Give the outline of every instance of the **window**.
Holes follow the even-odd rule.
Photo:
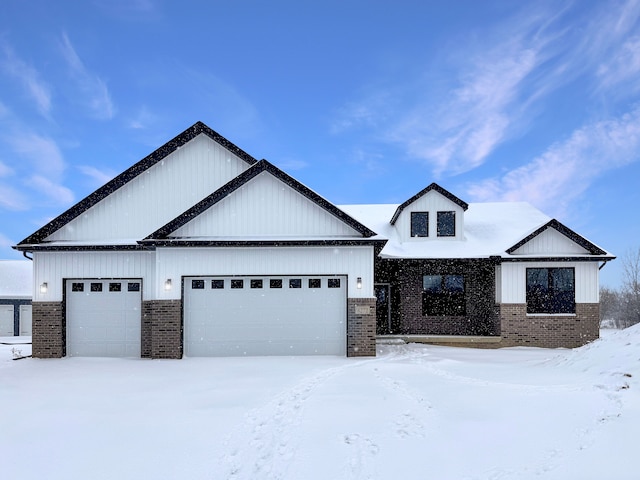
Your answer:
[[[301,279],[289,279],[289,288],[292,289],[300,288],[302,287],[302,283]]]
[[[429,216],[428,212],[411,212],[411,237],[428,237],[428,232]]]
[[[310,289],[316,289],[321,288],[321,279],[309,279],[308,281],[308,285]]]
[[[222,279],[213,279],[211,282],[211,288],[214,289],[224,289],[224,280]]]
[[[455,236],[455,211],[443,211],[441,212],[437,212],[437,235],[440,237],[448,237]]]
[[[109,283],[109,292],[121,292],[121,283]]]
[[[282,288],[282,279],[271,279],[270,282],[270,288]]]
[[[128,291],[131,292],[139,292],[140,290],[140,283],[138,282],[130,282],[132,283],[128,283]]]
[[[328,279],[328,288],[340,288],[340,279]]]
[[[83,292],[84,290],[84,283],[78,283],[74,282],[73,284],[72,282],[72,292]]]
[[[231,289],[240,289],[244,288],[244,281],[241,279],[232,279],[231,282]]]
[[[192,280],[192,289],[204,289],[204,280]]]
[[[263,287],[263,280],[261,279],[252,279],[250,282],[250,288],[255,289],[262,289]]]
[[[526,268],[526,279],[527,283],[526,290],[527,313],[544,313],[548,314],[575,313],[575,273],[573,268]]]
[[[466,306],[464,276],[460,275],[425,275],[423,278],[423,292],[422,297],[423,311],[423,315],[428,316],[461,316],[466,314]]]
[[[102,292],[102,283],[91,283],[90,288],[91,292]]]

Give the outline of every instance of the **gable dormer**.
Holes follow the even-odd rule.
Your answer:
[[[553,218],[552,220],[540,227],[529,235],[507,250],[508,254],[516,256],[565,256],[604,255],[608,253]]]
[[[464,213],[468,208],[468,204],[435,183],[433,183],[399,206],[395,212],[390,222],[396,229],[401,241],[449,240],[464,240]]]

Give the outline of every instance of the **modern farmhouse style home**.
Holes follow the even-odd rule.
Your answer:
[[[598,269],[614,256],[525,203],[468,204],[434,183],[400,205],[357,205],[337,207],[265,160],[257,160],[199,121],[15,246],[33,259],[33,356],[39,358],[70,356],[116,356],[175,359],[184,356],[278,355],[375,355],[376,336],[399,336],[407,340],[501,346],[524,345],[554,347],[576,347],[599,337]]]

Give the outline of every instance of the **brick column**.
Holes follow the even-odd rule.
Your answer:
[[[347,329],[347,357],[364,356],[376,356],[376,298],[348,298]]]
[[[66,347],[65,324],[63,316],[63,311],[62,302],[32,302],[32,354],[33,358],[63,358],[66,354]]]
[[[143,309],[142,334],[142,356],[157,359],[178,359],[182,358],[183,352],[182,329],[182,300],[153,300],[144,302]]]

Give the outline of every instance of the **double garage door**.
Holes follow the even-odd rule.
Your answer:
[[[347,301],[346,276],[307,276],[241,277],[205,276],[183,278],[184,353],[189,356],[298,355],[346,355],[346,307]],[[82,356],[140,357],[141,347],[141,279],[121,280],[67,280],[65,286],[67,333],[67,356]]]
[[[188,277],[184,279],[184,346],[186,356],[296,355],[346,355],[346,277],[298,276],[278,276],[274,277]]]

